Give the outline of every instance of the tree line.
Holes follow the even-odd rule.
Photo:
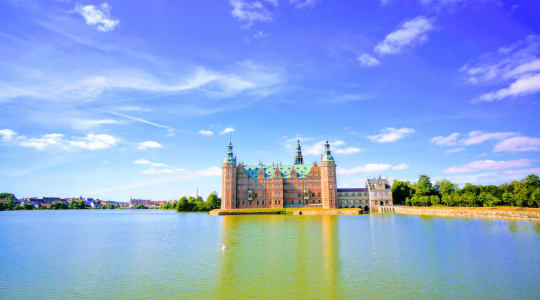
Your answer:
[[[220,208],[221,204],[221,200],[215,191],[208,196],[205,202],[201,196],[196,197],[188,196],[190,197],[183,196],[177,201],[173,201],[167,202],[160,206],[160,209],[173,209],[179,212],[192,211],[211,211],[209,210]]]
[[[408,181],[402,181],[394,180],[392,187],[393,200],[394,204],[403,204],[415,206],[430,206],[437,205],[454,206],[477,207],[509,206],[528,207],[540,207],[540,179],[536,174],[532,174],[519,181],[514,181],[497,186],[495,185],[476,185],[468,183],[462,188],[448,180],[444,179],[438,181],[433,185],[428,175],[420,175],[417,182],[412,184]]]

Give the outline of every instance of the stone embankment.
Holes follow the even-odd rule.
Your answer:
[[[287,215],[359,215],[363,213],[362,209],[321,209],[299,208],[285,208],[281,209],[216,209],[209,212],[209,214],[214,216],[231,215],[266,215],[270,214]]]
[[[491,218],[514,219],[536,221],[540,221],[540,208],[526,208],[504,207],[444,207],[421,207],[399,206],[392,206],[385,209],[381,206],[378,211],[382,213],[389,212],[416,215],[454,216],[457,217],[472,217]]]

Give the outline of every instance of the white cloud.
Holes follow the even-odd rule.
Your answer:
[[[209,130],[200,130],[199,129],[198,134],[206,136],[212,136],[213,134],[213,132]]]
[[[168,165],[163,163],[158,163],[149,161],[143,158],[142,158],[132,162],[135,164],[146,165],[154,167],[168,167]]]
[[[256,21],[268,22],[272,21],[272,14],[268,7],[264,5],[261,1],[235,0],[230,0],[230,5],[234,8],[231,12],[232,16],[238,20],[247,22],[246,27],[250,27]],[[272,5],[277,3],[277,1],[267,1]]]
[[[282,70],[277,66],[263,66],[247,60],[236,62],[231,68],[233,72],[218,72],[199,67],[187,75],[172,75],[174,79],[166,79],[160,74],[152,74],[140,69],[122,68],[98,71],[90,71],[83,73],[67,73],[60,70],[53,72],[47,71],[48,75],[37,80],[30,78],[22,79],[17,74],[12,81],[0,84],[0,100],[6,100],[23,97],[48,100],[58,102],[67,102],[77,100],[91,101],[96,99],[105,92],[120,92],[132,90],[155,94],[162,94],[197,93],[210,98],[228,98],[240,94],[245,94],[257,98],[265,97],[275,93],[282,80]]]
[[[400,52],[405,48],[414,46],[424,42],[427,38],[427,32],[431,31],[434,28],[433,21],[423,16],[419,16],[405,22],[396,30],[388,34],[383,41],[376,46],[374,50],[381,55],[388,54],[395,54]]]
[[[84,149],[89,150],[96,150],[109,148],[115,146],[117,142],[116,138],[112,136],[105,134],[88,134],[87,136],[78,140],[73,140],[69,142],[72,147]]]
[[[456,148],[447,150],[444,152],[448,154],[460,152],[465,150],[465,148],[461,147],[460,148]]]
[[[477,102],[489,102],[497,100],[501,100],[510,97],[517,97],[531,94],[535,93],[540,92],[540,73],[532,75],[526,75],[514,81],[510,86],[491,92],[483,94],[474,100]]]
[[[528,95],[540,92],[540,37],[531,34],[524,39],[508,46],[500,48],[496,52],[484,54],[477,63],[468,63],[459,70],[466,73],[467,79],[470,83],[475,84],[483,83],[500,85],[503,84],[506,86],[493,91],[485,93],[473,99],[473,102],[488,102]]]
[[[491,140],[499,141],[510,137],[517,136],[519,133],[511,132],[484,132],[476,130],[470,132],[462,138],[460,139],[461,134],[456,132],[451,134],[448,136],[438,136],[434,137],[429,141],[432,143],[440,146],[447,145],[458,145],[467,146],[479,144]]]
[[[307,7],[315,6],[315,5],[317,2],[317,0],[289,0],[290,3],[294,5],[297,9],[301,9]]]
[[[383,129],[382,129],[380,134],[369,136],[367,136],[367,138],[374,142],[383,143],[395,142],[396,141],[404,138],[409,135],[413,134],[415,131],[414,129],[403,127],[405,128],[399,128],[399,129],[391,127],[387,127]]]
[[[141,150],[143,150],[151,148],[162,148],[163,146],[157,142],[153,141],[146,141],[139,143],[139,144],[137,148]]]
[[[528,137],[518,136],[516,137],[512,137],[499,142],[494,146],[493,152],[513,152],[534,151],[540,151],[540,138],[534,138]]]
[[[391,164],[377,163],[371,163],[351,168],[347,168],[339,167],[338,166],[337,171],[340,175],[349,175],[361,173],[373,173],[385,171],[390,170],[404,170],[409,168],[409,165],[405,163],[398,164],[393,166]]]
[[[361,152],[361,149],[356,147],[342,147],[346,145],[346,142],[342,140],[337,140],[333,141],[329,141],[332,153],[346,155]],[[318,156],[322,154],[324,150],[324,146],[325,142],[324,140],[311,144],[302,145],[302,151],[304,155],[311,155]],[[288,141],[287,148],[291,149],[295,149],[296,145],[296,139],[289,139]],[[307,140],[311,140],[313,139],[300,138],[301,142]]]
[[[401,163],[401,164],[396,165],[392,167],[392,170],[404,170],[409,168],[409,165],[405,163]]]
[[[485,171],[494,171],[506,169],[514,169],[518,168],[527,167],[531,165],[531,160],[527,159],[521,159],[517,160],[499,161],[490,160],[486,160],[476,161],[463,165],[453,166],[447,169],[443,170],[443,173],[451,174],[454,173],[467,173]]]
[[[2,135],[2,141],[8,143],[13,143],[14,145],[42,150],[51,147],[55,147],[59,149],[66,150],[84,149],[85,150],[99,150],[114,147],[117,143],[117,139],[111,135],[103,134],[88,134],[83,137],[74,137],[71,139],[67,139],[64,134],[54,133],[45,134],[38,138],[29,138],[23,135],[18,135],[15,131],[8,129],[0,130],[0,135]]]
[[[467,137],[460,141],[460,144],[466,146],[482,143],[489,140],[499,140],[516,135],[516,133],[512,132],[501,132],[487,133],[480,131],[470,131]]]
[[[357,147],[348,147],[341,149],[342,148],[337,148],[333,151],[338,154],[343,154],[345,155],[357,153],[361,152],[361,149]]]
[[[453,133],[446,137],[442,136],[438,136],[434,137],[429,141],[432,143],[438,145],[455,145],[457,142],[457,138],[458,138],[460,134],[458,133]]]
[[[271,35],[269,34],[267,34],[261,31],[259,31],[252,36],[256,39],[262,39],[266,38]]]
[[[223,134],[231,133],[235,131],[233,127],[228,127],[224,129],[220,132],[220,135],[225,135]]]
[[[379,60],[372,56],[366,53],[362,53],[364,54],[359,55],[357,59],[361,64],[363,66],[368,67],[372,67],[377,66],[380,64]]]
[[[2,129],[1,131],[0,129],[0,134],[2,137],[2,141],[8,142],[6,141],[11,141],[11,140],[16,134],[16,132],[10,129]]]
[[[539,174],[540,172],[540,168],[532,168],[528,169],[526,169],[510,170],[502,172],[505,174],[527,174],[525,175],[532,174]]]
[[[119,124],[119,122],[115,120],[111,119],[84,119],[76,118],[78,119],[73,119],[69,120],[69,121],[74,128],[83,130],[104,125],[117,124]]]
[[[90,5],[85,5],[83,6],[79,4],[75,7],[75,12],[82,16],[85,20],[88,25],[94,26],[97,30],[105,32],[113,30],[119,23],[120,20],[112,18],[110,12],[112,7],[107,3],[105,2],[98,6]]]

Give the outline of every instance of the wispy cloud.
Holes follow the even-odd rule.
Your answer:
[[[344,155],[348,155],[357,153],[361,152],[361,148],[350,146],[346,146],[346,142],[342,140],[329,141],[332,152],[338,154]],[[309,155],[318,156],[322,154],[324,150],[324,146],[325,140],[321,140],[315,143],[303,144],[302,149],[304,155]],[[295,149],[296,143],[296,139],[288,139],[286,147],[289,149]],[[297,138],[303,141],[309,141],[313,139],[307,139]]]
[[[352,168],[346,168],[338,167],[337,170],[338,174],[345,175],[349,175],[363,173],[369,174],[379,172],[390,170],[404,170],[409,168],[409,165],[405,163],[398,164],[393,166],[391,164],[377,163],[370,163]]]
[[[394,142],[398,140],[402,139],[414,133],[415,131],[414,129],[403,127],[405,128],[399,128],[387,127],[383,129],[382,129],[380,134],[372,135],[373,136],[368,136],[366,137],[372,141],[372,142],[383,143],[387,143]]]
[[[380,65],[380,63],[378,59],[374,57],[369,54],[365,53],[362,54],[357,57],[359,58],[357,58],[361,65],[365,67],[372,67]]]
[[[75,12],[82,16],[85,20],[86,24],[95,27],[97,30],[105,32],[113,30],[119,23],[119,20],[112,18],[110,12],[112,7],[107,3],[105,2],[98,6],[90,5],[82,5],[78,4],[75,8]]]
[[[199,129],[198,134],[206,136],[212,136],[214,134],[213,131],[209,130],[200,130]]]
[[[236,130],[232,127],[228,127],[224,129],[220,132],[220,135],[224,135],[225,134],[234,132]]]
[[[433,20],[430,19],[424,16],[419,16],[405,22],[396,30],[388,34],[383,41],[378,44],[374,49],[377,53],[382,55],[389,54],[397,54],[406,48],[415,46],[427,40],[427,33],[434,29]]]
[[[157,123],[141,118],[125,114],[112,111],[104,111],[104,112],[117,116],[124,118],[141,123],[153,126],[160,128],[166,129],[170,132],[168,133],[174,132],[174,129],[171,127]]]
[[[118,141],[115,137],[105,134],[96,134],[90,133],[83,137],[66,138],[64,134],[56,133],[43,134],[41,137],[31,138],[18,134],[14,131],[9,129],[2,129],[0,133],[3,142],[17,146],[37,149],[38,150],[43,150],[49,148],[55,148],[61,150],[75,150],[79,149],[84,150],[99,150],[114,147]]]
[[[518,136],[516,137],[512,137],[499,142],[494,146],[493,152],[514,152],[535,151],[540,151],[540,138],[534,138],[528,137]]]
[[[515,169],[530,166],[532,161],[528,159],[517,159],[519,160],[498,161],[490,160],[486,160],[476,161],[462,165],[453,166],[442,171],[444,173],[450,174],[455,173],[468,173],[484,171],[494,171],[506,169]]]
[[[157,148],[162,148],[163,146],[159,143],[155,141],[146,141],[139,143],[137,147],[140,150],[150,149]]]
[[[236,0],[230,0],[230,4],[232,7],[231,15],[237,20],[242,22],[246,22],[245,27],[250,28],[255,21],[268,22],[272,21],[273,16],[269,6],[276,6],[278,1],[266,1],[269,5],[266,4],[262,1]]]
[[[453,133],[448,136],[436,136],[429,141],[433,144],[441,146],[453,146],[455,145],[468,146],[480,144],[489,141],[497,141],[497,143],[493,149],[493,152],[513,152],[536,151],[540,151],[540,138],[527,137],[523,136],[516,132],[484,132],[476,130],[477,131],[472,131],[460,138],[461,134],[459,133]],[[459,148],[451,150],[447,150],[446,153],[452,153],[461,151],[465,148]]]
[[[540,37],[531,34],[524,39],[508,46],[500,48],[496,52],[484,54],[477,62],[473,63],[469,62],[459,70],[465,73],[469,82],[473,84],[485,83],[490,84],[507,85],[505,87],[489,92],[483,94],[473,99],[473,102],[488,102],[523,96],[533,94],[540,92]]]
[[[289,0],[290,3],[294,5],[297,9],[301,9],[303,8],[315,6],[317,2],[317,0]]]
[[[461,147],[459,148],[457,148],[446,150],[445,153],[450,154],[460,152],[465,150],[465,148]]]
[[[163,163],[152,162],[147,160],[143,158],[142,158],[132,162],[135,164],[142,165],[146,165],[154,167],[168,167],[168,165]]]

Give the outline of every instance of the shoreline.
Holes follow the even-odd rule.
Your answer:
[[[359,215],[363,214],[363,210],[359,208],[337,209],[308,208],[253,208],[251,209],[217,209],[211,210],[208,214],[212,216],[235,215],[270,215],[268,214],[277,215]]]
[[[456,207],[434,206],[429,207],[407,206],[392,206],[393,213],[413,215],[445,216],[450,217],[467,217],[478,218],[501,219],[508,219],[540,222],[540,208],[505,207]]]

